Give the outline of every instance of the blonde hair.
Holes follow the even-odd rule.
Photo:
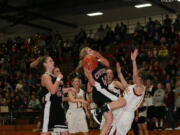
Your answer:
[[[76,69],[74,70],[77,72],[81,72],[82,66],[82,62],[83,58],[87,55],[87,49],[89,49],[89,47],[83,47],[85,48],[81,49],[80,54],[80,60],[78,65]]]
[[[45,67],[43,65],[44,62],[46,62],[47,58],[51,57],[49,56],[41,56],[39,57],[30,64],[30,68],[35,69],[37,69],[42,75],[45,71]]]
[[[85,48],[81,49],[80,54],[80,60],[82,60],[87,54],[87,49],[89,49],[89,47],[83,47]]]

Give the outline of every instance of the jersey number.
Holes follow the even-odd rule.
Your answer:
[[[107,76],[105,76],[101,78],[104,85],[107,86]]]

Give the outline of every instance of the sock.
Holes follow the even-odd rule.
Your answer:
[[[109,110],[110,112],[111,110],[111,109],[108,103],[107,106]]]
[[[160,120],[160,126],[162,129],[163,125],[163,120]]]
[[[158,128],[158,122],[155,122],[155,127]]]

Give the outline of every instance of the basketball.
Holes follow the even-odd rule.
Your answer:
[[[83,67],[88,69],[89,70],[93,70],[98,66],[98,62],[96,57],[91,55],[88,55],[84,57],[83,62]]]

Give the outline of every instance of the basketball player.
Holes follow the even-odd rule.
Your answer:
[[[115,93],[109,90],[108,87],[107,78],[106,67],[109,67],[109,63],[107,59],[103,57],[100,53],[91,49],[87,47],[86,47],[82,49],[80,53],[80,61],[77,70],[81,68],[82,66],[82,62],[83,58],[87,55],[92,55],[98,58],[98,66],[92,71],[85,68],[84,69],[85,76],[86,76],[91,86],[93,86],[92,92],[92,96],[93,100],[97,105],[99,108],[100,109],[92,110],[93,116],[97,123],[100,124],[100,123],[102,116],[103,115],[104,115],[105,121],[105,123],[102,128],[100,132],[100,135],[105,135],[107,134],[109,130],[113,120],[113,116],[111,110],[111,109],[115,109],[124,106],[126,103],[126,101],[121,97]]]
[[[145,91],[145,86],[144,86],[142,78],[144,76],[140,76],[140,73],[138,73],[137,65],[136,64],[136,58],[138,54],[138,50],[136,48],[131,54],[131,58],[133,66],[133,79],[134,85],[129,85],[125,80],[121,72],[121,69],[119,63],[117,63],[117,68],[118,76],[120,79],[124,87],[126,88],[124,92],[124,97],[126,101],[126,106],[122,108],[119,109],[118,113],[114,119],[112,126],[110,130],[109,135],[126,135],[130,129],[133,121],[134,119],[134,113],[141,103],[143,99]]]
[[[61,105],[62,101],[60,94],[61,93],[59,87],[63,76],[64,75],[60,74],[56,77],[52,74],[52,72],[54,68],[54,62],[51,57],[47,56],[42,56],[44,57],[39,57],[38,59],[31,63],[30,67],[38,69],[38,71],[40,71],[42,75],[41,78],[41,84],[42,88],[41,92],[41,96],[45,97],[45,104],[43,109],[42,122],[42,130],[41,135],[50,135],[50,132],[59,132],[63,135],[68,135],[68,128],[66,124],[64,123],[66,122],[65,115],[63,109]]]
[[[122,95],[121,94],[124,90],[124,88],[120,81],[119,81],[116,79],[114,79],[114,75],[112,69],[109,68],[106,70],[107,74],[107,79],[108,85],[108,89],[118,94],[118,95]],[[119,108],[117,109],[116,109],[112,111],[113,115],[113,117],[115,117],[117,113]],[[105,120],[103,116],[102,119],[100,129],[101,129],[104,124]]]
[[[89,119],[90,116],[89,113],[87,109],[88,102],[85,99],[85,92],[80,87],[80,80],[79,76],[74,75],[71,79],[71,83],[75,91],[69,91],[68,94],[69,99],[68,104],[69,102],[69,108],[66,114],[66,116],[68,124],[68,130],[70,135],[73,134],[80,132],[81,132],[85,135],[89,135],[88,130],[89,132],[88,127],[86,119],[86,115]]]

